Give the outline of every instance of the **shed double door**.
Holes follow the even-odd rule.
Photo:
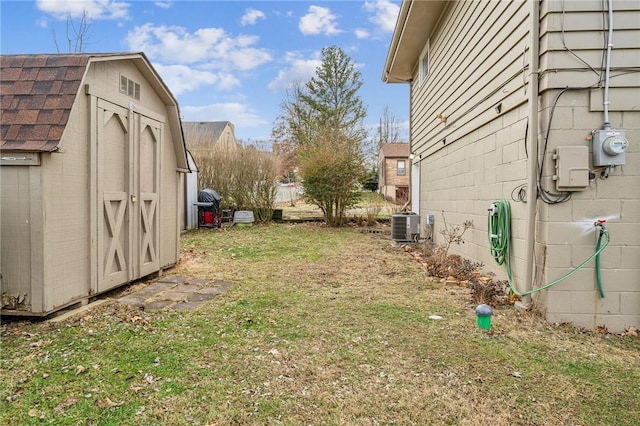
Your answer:
[[[163,123],[129,109],[98,99],[97,108],[97,170],[97,251],[97,291],[102,292],[159,270],[159,224],[160,150],[163,133]]]

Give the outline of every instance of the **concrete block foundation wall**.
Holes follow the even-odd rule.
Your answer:
[[[606,178],[601,178],[602,169],[591,167],[596,176],[586,190],[572,193],[571,201],[561,204],[540,206],[538,240],[541,244],[537,254],[546,266],[541,277],[546,282],[563,275],[594,253],[598,235],[593,222],[605,218],[612,243],[601,253],[601,274],[604,298],[597,293],[594,261],[569,279],[549,289],[546,298],[546,317],[551,322],[569,322],[592,329],[603,326],[612,331],[618,331],[640,324],[640,146],[640,111],[610,111],[611,128],[625,130],[629,143],[624,166],[619,166]],[[589,146],[590,158],[593,149],[588,138],[592,131],[602,127],[603,116],[590,91],[565,91],[558,100],[552,121],[545,170],[545,185],[551,185],[554,163],[551,154],[558,146],[567,145]],[[545,93],[542,97],[542,122],[547,126],[553,102],[558,90]]]
[[[541,286],[566,274],[595,252],[597,233],[593,221],[605,218],[612,242],[601,255],[601,273],[605,298],[600,298],[596,286],[594,261],[564,281],[533,296],[536,306],[550,322],[568,322],[591,329],[603,326],[614,333],[640,324],[640,155],[640,111],[611,113],[611,127],[625,129],[630,144],[626,154],[626,165],[617,168],[606,179],[600,178],[601,169],[590,168],[598,175],[584,191],[573,192],[570,201],[550,205],[538,200],[536,224],[535,267],[535,287]],[[460,225],[466,220],[472,220],[474,225],[464,236],[465,244],[454,245],[451,251],[484,263],[486,270],[496,273],[499,279],[506,279],[504,268],[495,264],[490,255],[487,234],[487,208],[494,201],[504,198],[510,201],[512,218],[512,270],[515,283],[522,291],[525,266],[527,204],[512,199],[519,186],[526,183],[527,159],[525,140],[527,108],[524,104],[450,144],[421,160],[421,218],[430,213],[435,215],[434,239],[436,243],[443,243],[444,219],[448,225]],[[554,151],[558,146],[569,145],[588,146],[591,159],[592,148],[588,138],[592,130],[602,127],[602,112],[592,111],[589,91],[569,91],[560,97],[553,116],[547,148],[542,182],[545,189],[556,193],[552,177],[555,170]],[[541,156],[552,103],[559,91],[549,91],[541,96],[540,135]]]
[[[421,217],[431,214],[435,215],[434,235],[435,243],[444,243],[441,233],[445,220],[448,226],[459,225],[470,219],[474,226],[464,234],[464,244],[452,245],[451,252],[485,263],[485,269],[496,274],[501,279],[506,279],[503,268],[495,264],[490,254],[487,233],[487,211],[490,204],[503,198],[511,199],[511,193],[526,182],[526,158],[525,139],[527,106],[522,105],[463,137],[452,142],[433,154],[421,160],[421,180],[420,185]],[[511,201],[513,246],[512,271],[516,281],[522,281],[524,273],[524,248],[526,204]]]

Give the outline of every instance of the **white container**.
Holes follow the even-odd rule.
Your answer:
[[[255,222],[253,211],[236,211],[234,212],[233,223],[236,224],[250,224]]]

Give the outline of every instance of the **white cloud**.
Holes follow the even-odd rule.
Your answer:
[[[260,65],[271,61],[271,55],[266,51],[259,49],[248,48],[230,52],[228,55],[228,59],[233,63],[234,67],[239,70],[252,70]]]
[[[156,1],[155,4],[158,7],[163,9],[167,9],[171,8],[172,4],[172,0],[168,0],[166,1]]]
[[[288,64],[287,68],[279,71],[277,77],[268,84],[268,89],[275,92],[278,91],[282,91],[291,88],[295,84],[300,82],[304,83],[314,76],[317,68],[321,65],[321,60],[318,53],[315,53],[313,58],[301,58],[297,53],[287,53],[286,61]]]
[[[82,16],[85,11],[89,18],[94,20],[129,19],[128,13],[130,5],[129,3],[115,0],[36,0],[36,6],[41,11],[50,14],[58,19],[67,19],[67,17],[78,18]]]
[[[358,28],[354,30],[354,33],[358,39],[366,39],[370,37],[370,34],[366,29]]]
[[[256,128],[270,123],[255,113],[247,104],[230,102],[232,103],[220,103],[201,106],[191,106],[181,107],[182,116],[184,121],[230,121],[235,125],[236,129],[241,128]]]
[[[47,28],[49,25],[49,21],[46,17],[42,17],[36,21],[36,25],[41,28]]]
[[[175,97],[185,92],[193,91],[204,85],[213,85],[219,90],[229,90],[240,85],[240,81],[232,75],[224,73],[215,73],[194,69],[184,65],[164,65],[154,64],[154,67],[158,72]]]
[[[155,26],[148,23],[142,26],[137,26],[127,34],[126,40],[131,50],[143,51],[151,58],[171,63],[188,63],[186,64],[209,62],[210,67],[228,70],[236,69],[241,70],[249,70],[271,61],[272,57],[268,50],[252,47],[259,42],[259,37],[242,35],[233,37],[220,28],[202,28],[192,33],[187,32],[186,28],[174,26]]]
[[[399,11],[399,5],[387,0],[376,0],[374,1],[365,1],[363,8],[370,14],[369,21],[378,26],[380,30],[386,33],[392,33],[394,29]]]
[[[240,22],[242,26],[252,25],[256,24],[258,19],[266,19],[266,15],[262,11],[250,8],[246,10],[244,15],[242,17]]]
[[[299,30],[305,35],[316,35],[320,34],[327,35],[334,35],[343,32],[337,28],[336,20],[337,16],[332,13],[330,9],[318,6],[312,5],[309,9],[308,13],[301,18],[299,22]]]

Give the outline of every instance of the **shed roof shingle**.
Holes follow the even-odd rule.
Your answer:
[[[0,150],[25,151],[52,151],[56,149],[68,120],[72,106],[84,75],[90,56],[85,54],[44,54],[40,55],[0,55],[0,96],[1,100],[0,117],[1,122],[0,133]]]

